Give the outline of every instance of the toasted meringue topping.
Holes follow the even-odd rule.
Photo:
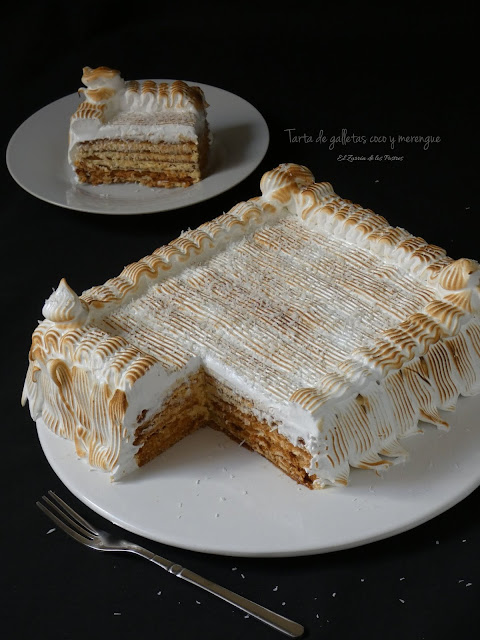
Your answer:
[[[85,95],[86,99],[90,102],[99,103],[108,101],[111,97],[115,95],[115,89],[108,87],[101,87],[96,89],[86,89],[80,88],[79,92]]]
[[[78,326],[84,324],[87,318],[89,312],[87,304],[79,298],[77,294],[71,289],[64,278],[60,282],[58,287],[46,301],[42,310],[44,317],[51,322]]]
[[[460,259],[451,263],[448,267],[444,268],[439,278],[440,285],[445,289],[451,291],[458,291],[464,289],[478,287],[480,280],[480,266],[472,260],[468,259]]]
[[[87,86],[94,88],[98,87],[107,86],[116,81],[120,76],[120,71],[112,69],[108,67],[102,66],[93,69],[87,66],[83,68],[82,82]]]

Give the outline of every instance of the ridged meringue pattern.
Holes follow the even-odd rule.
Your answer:
[[[236,204],[231,210],[176,239],[126,268],[117,276],[77,297],[63,280],[44,308],[45,318],[33,334],[24,393],[34,419],[42,418],[53,431],[74,441],[78,454],[116,479],[135,468],[135,433],[140,415],[158,413],[179,383],[202,369],[247,401],[254,415],[310,455],[307,471],[316,487],[347,484],[351,466],[379,471],[408,456],[401,440],[418,431],[418,421],[427,421],[445,430],[449,426],[439,410],[452,411],[459,396],[480,393],[480,264],[470,259],[451,260],[441,248],[388,223],[386,219],[337,195],[329,182],[316,183],[308,168],[284,163],[261,178],[261,196]]]

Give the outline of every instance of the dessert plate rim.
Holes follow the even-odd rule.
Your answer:
[[[480,396],[459,399],[455,413],[443,413],[451,426],[448,432],[420,423],[422,433],[401,441],[410,454],[408,461],[394,466],[380,477],[372,471],[352,469],[349,487],[313,491],[298,485],[261,456],[241,447],[221,433],[207,428],[193,433],[144,467],[119,482],[111,482],[108,474],[92,469],[77,457],[73,443],[56,435],[45,426],[41,419],[37,421],[37,431],[41,446],[48,462],[61,481],[77,498],[104,518],[128,531],[153,541],[188,550],[225,556],[288,557],[318,554],[356,547],[401,534],[430,520],[458,504],[480,485],[480,431],[474,427],[480,411]]]
[[[20,187],[41,200],[67,209],[97,214],[126,215],[163,212],[185,207],[210,199],[237,185],[255,170],[266,154],[269,144],[269,131],[265,119],[257,109],[242,97],[220,88],[198,82],[186,81],[203,89],[209,106],[207,116],[213,140],[207,176],[202,181],[186,188],[151,188],[136,184],[100,185],[95,186],[78,183],[67,160],[68,130],[70,117],[77,107],[81,99],[77,93],[67,95],[41,108],[24,121],[16,130],[7,145],[6,162],[9,172]],[[171,79],[157,79],[156,82],[171,82]]]

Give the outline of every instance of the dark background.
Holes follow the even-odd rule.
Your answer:
[[[318,181],[330,181],[338,193],[385,216],[390,222],[445,248],[452,257],[479,258],[477,152],[474,88],[477,78],[474,22],[466,4],[426,13],[417,4],[367,10],[362,6],[291,3],[283,6],[213,3],[202,5],[132,3],[128,6],[86,3],[26,2],[11,5],[3,23],[2,134],[4,150],[16,128],[39,108],[79,89],[82,66],[108,65],[121,70],[124,78],[178,78],[217,86],[243,97],[261,111],[269,126],[271,144],[260,166],[243,182],[211,200],[174,212],[132,216],[96,215],[66,210],[39,200],[21,189],[2,166],[2,252],[3,333],[2,402],[3,454],[2,531],[5,627],[10,638],[48,637],[53,640],[85,638],[272,639],[282,635],[138,558],[92,553],[58,532],[47,535],[51,524],[35,506],[35,499],[52,487],[85,512],[85,508],[64,489],[44,458],[28,410],[19,406],[31,337],[45,299],[63,276],[78,293],[119,273],[123,267],[177,236],[182,231],[227,211],[236,203],[259,194],[261,174],[285,161],[308,165]],[[305,624],[307,638],[428,640],[470,636],[478,626],[480,528],[477,491],[454,508],[407,533],[355,549],[310,557],[283,559],[228,558],[185,551],[146,541],[146,546],[227,587]],[[340,135],[343,128],[355,135],[431,135],[442,139],[425,150],[418,144],[404,144],[391,151],[387,144],[335,145],[289,141],[288,128],[296,135]],[[403,161],[341,161],[339,155],[371,155],[401,155]]]

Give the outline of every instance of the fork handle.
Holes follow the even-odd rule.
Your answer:
[[[187,581],[213,594],[235,606],[270,626],[292,638],[300,638],[304,633],[304,627],[301,625],[291,620],[245,598],[185,568],[178,564],[172,564],[167,570],[174,575]],[[151,558],[154,563],[156,558]]]

